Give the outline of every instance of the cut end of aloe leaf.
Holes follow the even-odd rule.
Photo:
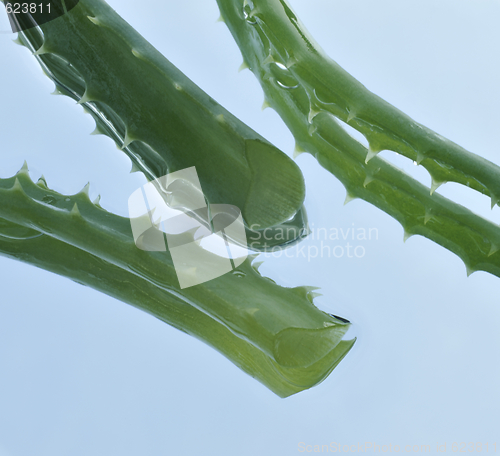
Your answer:
[[[249,256],[230,272],[188,288],[181,288],[171,250],[151,251],[141,249],[134,240],[130,220],[110,213],[90,201],[87,186],[76,195],[66,196],[49,189],[43,179],[34,184],[25,165],[14,177],[0,180],[0,254],[40,267],[96,289],[145,311],[165,322],[207,343],[280,397],[286,397],[312,387],[325,379],[355,343],[343,339],[350,325],[346,321],[322,312],[313,304],[316,287],[285,288],[260,275],[253,256]],[[191,231],[179,235],[179,245],[192,244],[192,249],[212,267],[215,254],[203,250]],[[203,264],[199,262],[192,267],[194,271]]]

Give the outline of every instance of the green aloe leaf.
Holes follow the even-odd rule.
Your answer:
[[[417,234],[424,236],[458,255],[464,261],[468,274],[482,269],[500,277],[500,228],[494,224],[434,192],[444,182],[457,182],[491,197],[492,207],[497,204],[500,196],[500,167],[467,151],[416,122],[368,90],[326,55],[310,36],[285,0],[217,0],[222,16],[242,52],[246,64],[258,79],[265,93],[266,103],[277,111],[295,137],[298,151],[310,152],[322,166],[338,178],[347,190],[346,202],[359,197],[386,212],[401,223],[405,231],[405,238]],[[432,185],[428,188],[376,155],[384,149],[395,151],[424,166],[432,176]],[[345,123],[356,129],[365,136],[369,143],[368,149],[353,138],[344,127]]]
[[[31,182],[26,165],[15,177],[0,180],[0,254],[46,269],[98,290],[148,312],[163,321],[206,342],[282,398],[311,387],[324,380],[352,347],[354,340],[344,342],[343,338],[350,325],[346,320],[324,313],[314,306],[312,289],[308,287],[285,288],[260,275],[249,258],[233,272],[199,285],[183,289],[179,287],[172,260],[168,252],[150,252],[138,249],[134,242],[129,219],[111,214],[89,200],[86,189],[71,197],[62,195],[49,189],[42,178],[37,184]]]
[[[179,170],[195,166],[204,192],[209,204],[231,204],[240,207],[249,235],[267,230],[268,241],[254,243],[255,250],[265,250],[278,245],[292,243],[303,238],[306,232],[306,215],[302,206],[305,195],[304,179],[297,165],[286,155],[232,115],[192,82],[164,57],[102,0],[80,0],[76,6],[56,19],[32,28],[32,17],[28,14],[16,14],[20,30],[18,42],[32,50],[45,72],[55,83],[57,91],[78,101],[96,120],[96,133],[110,136],[133,162],[133,171],[142,171],[150,181]],[[254,238],[265,239],[254,234]]]

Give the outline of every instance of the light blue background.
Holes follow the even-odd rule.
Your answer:
[[[351,335],[359,337],[354,349],[323,384],[285,400],[279,399],[210,348],[133,308],[67,280],[8,259],[0,258],[0,456],[200,455],[285,456],[299,453],[299,441],[309,445],[375,443],[381,445],[430,445],[434,454],[437,443],[446,445],[450,455],[453,442],[479,442],[500,445],[500,330],[499,279],[480,272],[467,279],[464,266],[456,256],[422,238],[414,237],[403,244],[403,230],[397,222],[359,199],[344,207],[345,190],[307,154],[297,158],[306,178],[308,215],[316,227],[378,229],[378,239],[359,243],[367,249],[364,258],[268,258],[260,270],[284,286],[319,285],[324,296],[316,299],[317,306],[352,320]],[[292,0],[292,6],[316,39],[333,58],[370,89],[422,123],[480,155],[499,163],[498,126],[500,122],[499,1],[423,0],[414,3],[406,0]],[[127,197],[145,181],[139,174],[129,175],[130,161],[105,137],[89,136],[94,122],[70,99],[48,95],[54,89],[27,50],[11,43],[12,35],[2,33],[0,85],[2,149],[0,163],[0,177],[11,177],[27,159],[34,180],[43,172],[50,187],[67,194],[76,193],[90,180],[92,197],[101,192],[103,207],[126,216]],[[274,110],[259,111],[264,97],[251,72],[236,73],[242,58],[225,25],[215,22],[219,14],[215,0],[178,2],[114,0],[109,3],[183,71],[214,98],[287,153],[292,154],[294,141]],[[500,208],[490,211],[488,199],[451,183],[438,191],[500,223]],[[426,171],[385,151],[383,155],[430,184]],[[331,241],[331,246],[344,245],[346,241]],[[307,239],[306,248],[320,243]]]

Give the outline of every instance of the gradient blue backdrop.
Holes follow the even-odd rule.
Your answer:
[[[365,247],[364,258],[268,258],[260,270],[284,286],[319,285],[324,296],[316,299],[317,306],[353,321],[352,335],[359,337],[354,349],[326,381],[316,388],[282,401],[210,348],[133,308],[70,281],[5,258],[0,258],[0,456],[264,455],[285,456],[299,453],[299,443],[314,445],[373,443],[381,445],[427,445],[446,444],[450,454],[454,442],[479,442],[500,447],[499,429],[500,417],[500,303],[498,297],[499,279],[479,272],[466,279],[465,267],[457,257],[421,237],[413,237],[404,244],[401,225],[360,199],[344,207],[345,190],[307,154],[297,158],[307,180],[307,213],[316,228],[375,228],[379,238],[355,243]],[[332,57],[370,89],[421,122],[476,153],[498,162],[499,89],[500,69],[498,57],[500,3],[496,0],[422,0],[418,3],[405,0],[292,0],[292,5],[316,39]],[[127,216],[127,197],[145,181],[140,174],[129,175],[130,161],[105,137],[89,136],[95,125],[71,99],[50,95],[54,88],[26,49],[12,43],[13,34],[0,34],[2,69],[0,73],[0,127],[2,135],[0,177],[12,176],[27,159],[34,180],[43,172],[51,188],[71,195],[91,181],[91,197],[101,193],[104,208]],[[251,72],[236,73],[242,58],[225,25],[215,22],[219,15],[215,1],[188,0],[184,2],[113,0],[109,3],[175,64],[219,102],[290,155],[294,140],[273,110],[259,111],[264,97]],[[488,199],[450,183],[438,190],[499,223],[500,209],[490,210]],[[383,155],[429,185],[426,171],[385,151]],[[308,239],[304,248],[320,247],[320,240]],[[329,246],[345,246],[345,240],[329,241]],[[3,12],[0,25],[8,28]]]

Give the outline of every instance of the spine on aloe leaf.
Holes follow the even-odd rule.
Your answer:
[[[405,231],[405,238],[417,234],[427,237],[458,255],[464,261],[468,274],[481,269],[500,277],[500,227],[436,193],[436,189],[445,182],[458,182],[491,197],[493,207],[500,197],[500,168],[492,163],[467,151],[419,124],[369,91],[324,54],[306,31],[285,0],[217,0],[223,18],[240,48],[245,62],[261,83],[267,104],[277,111],[295,136],[298,151],[307,151],[343,183],[347,191],[346,201],[361,198],[383,210],[401,223]],[[385,149],[396,151],[424,166],[432,176],[432,184],[429,189],[379,157],[377,153]],[[343,121],[365,136],[369,144],[368,149],[351,137],[342,126]]]
[[[68,95],[78,101],[96,120],[96,132],[111,136],[133,161],[133,171],[142,171],[150,181],[169,173],[195,166],[209,204],[231,204],[240,208],[248,232],[267,230],[281,232],[281,237],[265,236],[273,240],[261,245],[257,241],[253,245],[257,251],[302,239],[305,235],[306,217],[302,205],[305,194],[303,177],[299,168],[290,158],[228,112],[193,83],[122,19],[103,0],[80,0],[74,8],[56,19],[19,33],[18,42],[32,50],[45,72],[56,83],[56,93]],[[20,13],[16,18],[21,24],[31,18]]]
[[[222,353],[242,369],[259,380],[277,394],[284,397],[311,387],[323,380],[349,351],[354,342],[342,340],[351,324],[318,310],[312,302],[314,296],[309,287],[283,288],[259,274],[249,258],[235,271],[208,282],[185,289],[180,289],[169,252],[146,252],[135,247],[129,220],[107,212],[89,200],[87,189],[71,197],[64,196],[50,190],[43,179],[36,184],[31,181],[26,166],[11,179],[0,179],[0,253],[71,278],[131,304],[204,341]]]

